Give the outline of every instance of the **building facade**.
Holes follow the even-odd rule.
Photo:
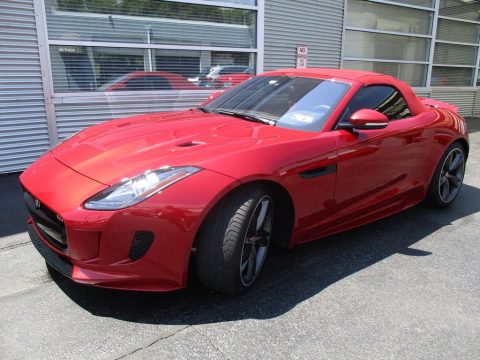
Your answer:
[[[0,8],[0,173],[20,171],[49,148],[70,135],[88,126],[114,118],[142,113],[188,109],[198,104],[213,92],[233,85],[255,73],[297,65],[297,47],[304,46],[308,51],[307,63],[309,67],[347,68],[369,70],[393,75],[411,84],[418,94],[457,104],[463,116],[480,113],[480,94],[477,87],[480,55],[480,0],[297,0],[1,0]]]

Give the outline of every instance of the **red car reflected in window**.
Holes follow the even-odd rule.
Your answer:
[[[135,71],[119,77],[97,89],[99,91],[105,92],[118,91],[137,91],[160,90],[194,90],[199,88],[190,82],[185,78],[179,75],[173,73],[160,71],[149,72],[143,71]]]

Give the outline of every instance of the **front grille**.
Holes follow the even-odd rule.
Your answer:
[[[59,215],[41,203],[25,190],[24,197],[27,208],[33,220],[35,227],[42,237],[59,250],[66,251],[67,247],[67,239],[65,226]]]
[[[51,266],[61,273],[68,277],[72,277],[73,270],[73,266],[71,262],[67,259],[57,253],[45,244],[43,240],[40,238],[35,230],[34,226],[30,224],[28,230],[31,240],[33,244],[37,250]]]

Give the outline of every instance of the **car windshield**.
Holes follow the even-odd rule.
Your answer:
[[[336,81],[302,77],[280,76],[261,76],[249,80],[219,96],[201,109],[207,111],[239,116],[243,115],[247,120],[257,120],[280,127],[309,131],[319,131],[323,126],[330,115],[350,87],[349,84]]]

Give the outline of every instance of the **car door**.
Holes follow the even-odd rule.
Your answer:
[[[335,196],[337,212],[336,221],[344,226],[351,222],[353,227],[355,222],[361,223],[371,218],[379,217],[382,211],[386,214],[405,207],[405,202],[422,196],[422,189],[420,169],[427,149],[423,123],[427,121],[424,114],[412,115],[402,94],[392,86],[374,85],[361,88],[352,98],[341,116],[338,124],[348,123],[351,115],[356,111],[362,109],[372,109],[383,113],[390,119],[389,124],[385,129],[363,130],[340,129],[339,124],[334,132],[337,145],[338,163]]]

